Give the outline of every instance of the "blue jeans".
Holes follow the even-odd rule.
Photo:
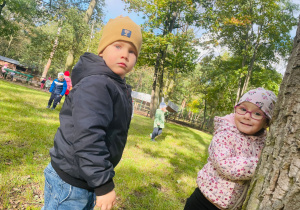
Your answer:
[[[95,201],[96,197],[94,193],[87,190],[75,187],[63,181],[55,171],[50,163],[44,170],[45,179],[44,200],[44,206],[41,210],[88,210],[93,209],[95,205]]]
[[[52,106],[51,105],[53,101],[53,108],[56,108],[57,104],[61,101],[62,97],[61,98],[59,94],[54,94],[52,92],[50,98],[48,102],[48,106]]]
[[[155,139],[154,138],[162,133],[162,128],[156,127],[154,127],[152,134],[152,135],[151,139]]]

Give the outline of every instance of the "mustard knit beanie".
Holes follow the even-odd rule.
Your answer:
[[[116,41],[123,40],[121,41],[126,41],[132,43],[135,47],[137,51],[137,55],[138,57],[141,48],[142,42],[142,35],[140,26],[138,25],[134,22],[127,16],[125,17],[119,16],[114,19],[110,19],[103,29],[102,37],[101,37],[98,49],[98,54],[102,52],[107,46]]]

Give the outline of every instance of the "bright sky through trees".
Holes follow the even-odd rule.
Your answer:
[[[121,0],[107,0],[105,1],[106,7],[104,10],[105,15],[104,19],[104,23],[108,23],[107,22],[110,18],[114,18],[120,15],[127,16],[128,16],[134,21],[138,24],[141,24],[145,21],[142,19],[142,15],[141,13],[139,17],[137,13],[129,13],[123,9],[125,9],[125,3]],[[284,74],[286,68],[286,64],[287,63],[282,60],[278,65],[277,63],[275,68],[276,68],[279,73]],[[295,26],[291,32],[290,31],[291,37],[295,37],[297,27]],[[201,54],[199,55],[200,59],[209,51],[201,49]],[[221,54],[223,50],[219,48],[215,48],[215,53],[217,54]],[[297,3],[295,4],[300,4],[300,0],[292,0],[292,2]],[[299,16],[299,13],[294,13],[295,17]]]

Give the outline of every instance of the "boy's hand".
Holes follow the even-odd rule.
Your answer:
[[[116,201],[116,194],[114,190],[112,190],[112,191],[104,195],[100,196],[96,196],[96,207],[100,207],[100,210],[109,210],[115,205]]]
[[[62,97],[62,95],[59,96]]]

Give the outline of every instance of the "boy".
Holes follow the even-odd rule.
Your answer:
[[[49,92],[51,92],[51,94],[50,99],[49,99],[47,108],[50,108],[52,103],[53,102],[53,105],[51,109],[53,110],[55,109],[57,105],[60,101],[62,97],[65,93],[67,89],[67,84],[64,78],[64,74],[61,72],[59,73],[58,74],[58,78],[54,80],[50,88]],[[54,100],[54,103],[53,101]]]
[[[155,137],[161,134],[164,127],[165,117],[165,112],[167,112],[166,107],[167,109],[167,105],[163,102],[161,102],[160,105],[159,109],[156,110],[154,122],[154,127],[153,131],[150,135],[151,141],[155,141]]]
[[[45,170],[45,203],[44,209],[92,209],[95,205],[103,210],[110,210],[116,201],[113,178],[115,174],[114,168],[120,160],[127,140],[127,136],[131,118],[132,107],[131,88],[125,82],[124,76],[133,69],[140,51],[142,42],[141,28],[129,18],[120,16],[114,19],[110,19],[104,28],[98,49],[98,56],[91,53],[85,53],[74,67],[71,77],[73,88],[64,103],[60,113],[60,125],[54,139],[54,147],[50,150],[51,162]]]

